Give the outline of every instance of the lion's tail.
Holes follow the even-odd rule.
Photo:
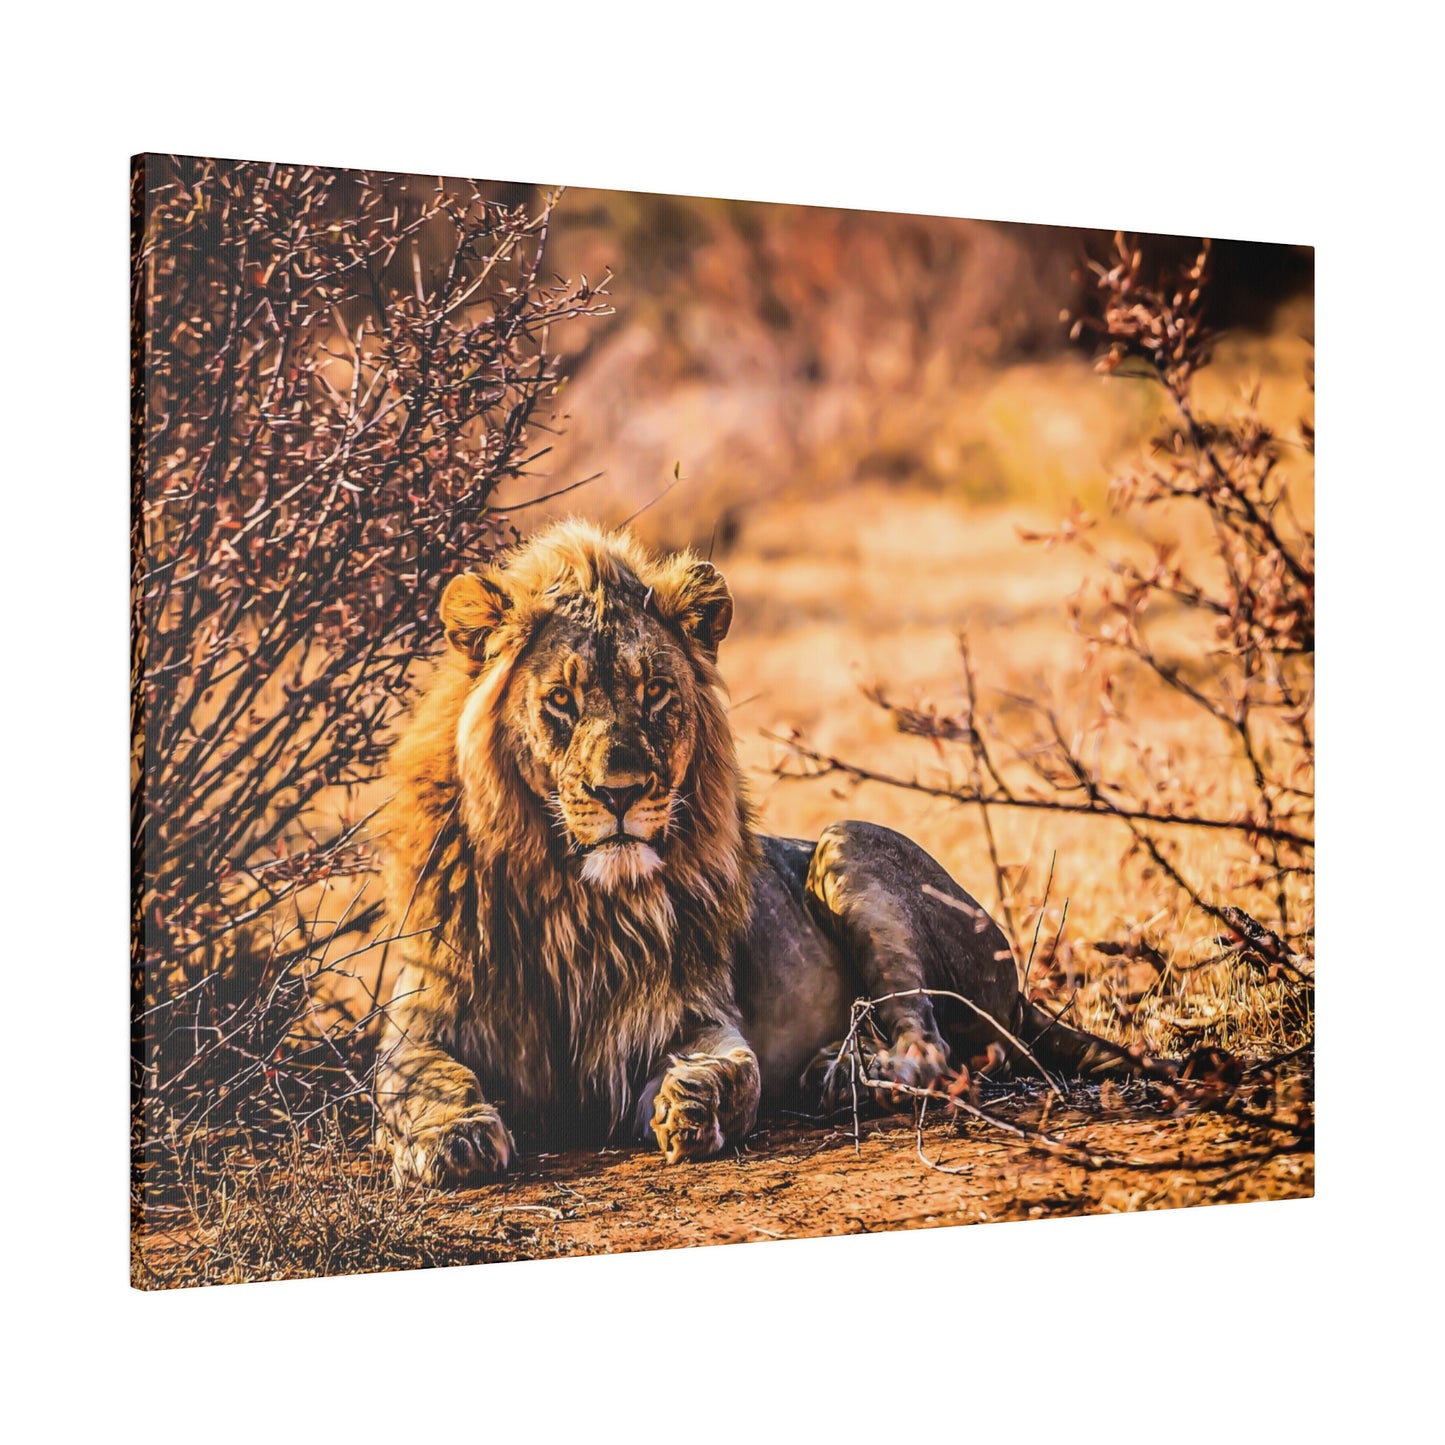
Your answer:
[[[1150,1074],[1165,1067],[1139,1051],[1126,1048],[1093,1034],[1064,1024],[1036,1004],[1021,999],[1018,1035],[1037,1061],[1050,1071],[1068,1077],[1100,1078]],[[1012,1063],[1017,1072],[1030,1073],[1036,1071],[1030,1059],[1018,1056],[1017,1046],[1009,1046]]]

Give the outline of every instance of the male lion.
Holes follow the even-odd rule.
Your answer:
[[[504,1171],[518,1145],[601,1142],[626,1128],[654,1136],[668,1162],[711,1156],[749,1134],[762,1099],[793,1095],[809,1062],[847,1032],[852,1000],[870,995],[888,1042],[870,1061],[872,1076],[917,1086],[932,1082],[948,1064],[1001,1043],[1014,1064],[1038,1051],[1059,1068],[1097,1071],[1120,1066],[1119,1051],[1052,1021],[1019,997],[1014,960],[1004,934],[930,856],[895,831],[854,821],[830,826],[816,844],[759,834],[741,782],[716,661],[733,609],[722,575],[690,554],[655,559],[631,537],[570,520],[537,535],[492,568],[452,579],[440,604],[449,651],[394,754],[386,884],[391,932],[403,956],[376,1069],[376,1089],[398,1176],[451,1185]],[[976,1008],[916,992],[924,987],[964,995]],[[1032,1051],[1018,1048],[1023,1030],[1036,1037]]]

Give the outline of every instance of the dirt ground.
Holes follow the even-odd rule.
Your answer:
[[[992,1119],[1027,1130],[1033,1140],[1015,1138],[994,1122],[943,1117],[937,1106],[920,1124],[912,1111],[860,1116],[856,1138],[851,1110],[825,1121],[778,1115],[763,1119],[745,1147],[715,1160],[666,1166],[654,1149],[641,1146],[524,1157],[505,1180],[453,1193],[424,1190],[399,1201],[386,1179],[385,1161],[375,1154],[351,1161],[349,1186],[367,1191],[378,1212],[406,1211],[412,1228],[400,1253],[391,1237],[371,1255],[365,1234],[375,1221],[368,1213],[334,1214],[322,1221],[333,1252],[322,1259],[273,1245],[302,1246],[310,1230],[290,1218],[270,1217],[271,1200],[302,1197],[295,1177],[259,1176],[258,1208],[248,1215],[243,1189],[232,1207],[200,1224],[178,1209],[145,1235],[137,1262],[137,1283],[200,1283],[661,1249],[1302,1197],[1314,1194],[1311,1070],[1298,1066],[1259,1088],[1233,1113],[1182,1111],[1149,1083],[1072,1087],[1062,1103],[1034,1080],[986,1088],[980,1101]],[[324,1165],[318,1197],[341,1198],[333,1158]]]
[[[1053,1157],[984,1124],[925,1121],[920,1144],[912,1113],[864,1120],[856,1146],[849,1117],[827,1127],[783,1116],[765,1120],[746,1147],[729,1158],[668,1167],[650,1150],[634,1149],[526,1160],[514,1179],[431,1204],[439,1219],[491,1221],[499,1257],[546,1257],[843,1234],[1310,1196],[1314,1186],[1313,1152],[1300,1146],[1300,1136],[1210,1115],[1174,1119],[1143,1102],[1118,1101],[1101,1113],[1097,1090],[1076,1089],[1068,1106],[1051,1109],[1048,1134],[1077,1155]],[[1040,1089],[1029,1086],[989,1108],[1014,1122],[1038,1122]],[[1084,1154],[1122,1161],[1092,1167]]]

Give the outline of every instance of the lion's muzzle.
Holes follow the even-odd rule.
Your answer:
[[[561,815],[577,850],[584,855],[582,869],[583,880],[610,889],[635,885],[663,868],[663,859],[659,850],[674,813],[671,792],[660,787],[655,776],[642,782],[627,780],[583,785],[577,793],[559,799]]]
[[[583,850],[614,841],[631,840],[645,844],[656,843],[667,832],[673,812],[671,791],[658,786],[655,777],[643,782],[584,783],[581,788],[562,792],[558,800],[563,821],[576,844]]]

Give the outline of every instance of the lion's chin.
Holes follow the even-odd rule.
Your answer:
[[[663,860],[656,850],[646,843],[637,842],[624,844],[608,844],[593,848],[584,859],[581,875],[583,881],[610,891],[636,886],[663,868]]]

